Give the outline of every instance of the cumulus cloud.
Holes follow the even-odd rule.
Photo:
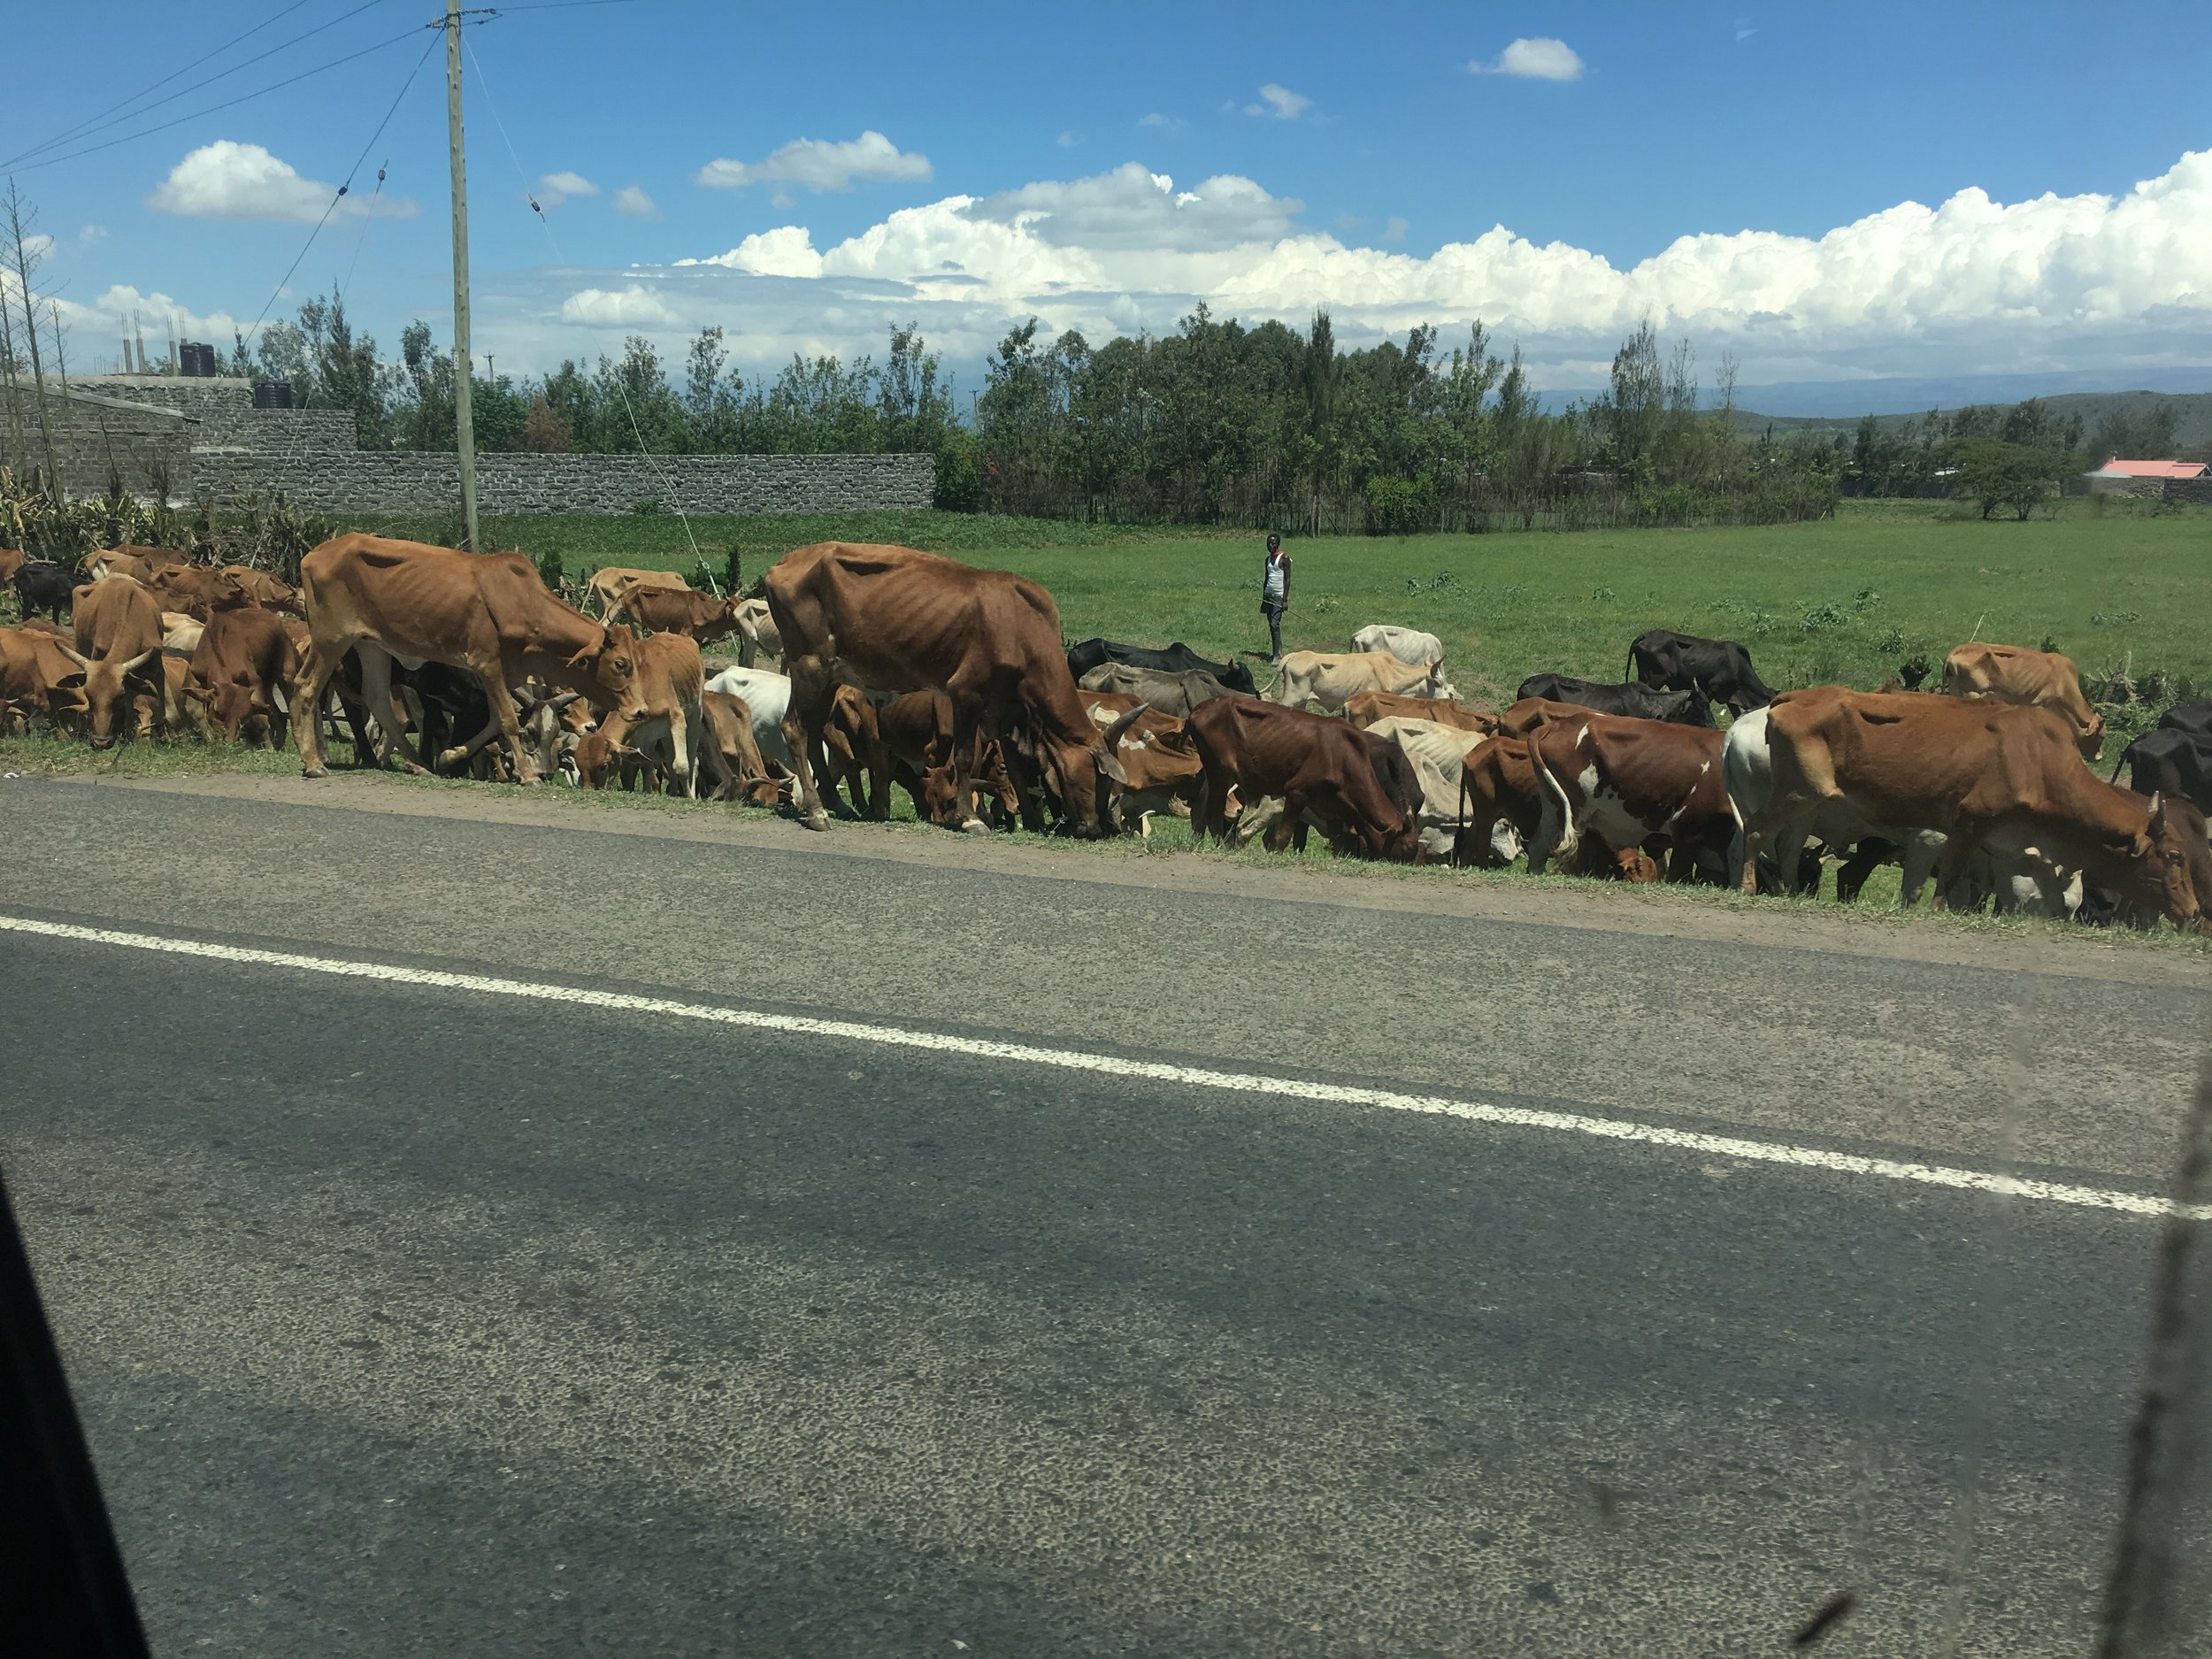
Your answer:
[[[561,306],[561,320],[584,326],[628,328],[672,326],[680,321],[678,314],[650,288],[634,282],[619,290],[588,288],[570,295]]]
[[[1148,113],[1138,119],[1137,125],[1141,127],[1159,129],[1166,129],[1182,127],[1185,123],[1179,119],[1157,111]]]
[[[220,140],[189,152],[145,201],[155,211],[182,217],[314,223],[328,210],[338,186],[306,179],[261,145]],[[371,194],[349,194],[338,205],[342,216],[412,217],[418,210],[411,200]]]
[[[955,360],[979,358],[1008,325],[1034,313],[1051,332],[1078,327],[1093,338],[1171,327],[1199,302],[1251,323],[1274,317],[1301,327],[1317,304],[1331,308],[1340,339],[1366,342],[1427,321],[1454,331],[1479,318],[1502,339],[1520,339],[1545,386],[1562,390],[1601,380],[1615,344],[1647,314],[1663,333],[1689,335],[1708,357],[1727,349],[1745,365],[1746,382],[2064,369],[2212,362],[2212,150],[2120,195],[2044,196],[2006,204],[1971,187],[1933,206],[1905,202],[1810,238],[1757,229],[1686,235],[1631,266],[1565,242],[1536,243],[1501,225],[1422,257],[1302,227],[1302,204],[1232,174],[1185,188],[1133,163],[1084,180],[1041,181],[989,196],[956,196],[895,212],[855,236],[821,247],[797,224],[758,233],[721,256],[655,271],[611,273],[555,304],[564,320],[613,328],[688,328],[743,314],[748,356],[760,360],[791,350],[879,351],[884,326],[912,319]]]
[[[550,209],[561,206],[568,199],[593,197],[599,194],[599,188],[590,180],[571,170],[543,174],[538,181],[534,194],[541,206]]]
[[[640,186],[631,183],[618,189],[611,204],[618,214],[630,218],[644,219],[658,219],[662,214],[650,196]]]
[[[1245,105],[1246,115],[1271,117],[1286,120],[1294,119],[1313,106],[1311,99],[1275,83],[1266,83],[1258,89],[1261,102]]]
[[[725,158],[710,161],[695,174],[695,183],[711,188],[739,188],[756,183],[795,185],[817,193],[849,191],[856,181],[887,180],[927,180],[933,173],[926,155],[901,151],[882,134],[870,128],[855,140],[841,142],[801,139],[784,144],[759,163],[743,163]]]
[[[1562,41],[1549,37],[1516,38],[1494,61],[1473,60],[1469,65],[1471,72],[1479,74],[1496,74],[1550,81],[1573,81],[1580,78],[1586,65],[1577,54]]]

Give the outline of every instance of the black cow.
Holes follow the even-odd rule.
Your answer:
[[[2181,731],[2195,733],[2208,740],[2212,740],[2212,699],[2198,699],[2175,703],[2162,714],[2154,729],[2162,731]]]
[[[2212,733],[2180,727],[2162,726],[2138,736],[2124,748],[2111,776],[2116,781],[2122,769],[2131,766],[2130,788],[2142,796],[2162,793],[2185,798],[2212,816]]]
[[[1605,684],[1551,673],[1539,673],[1525,679],[1517,693],[1517,699],[1537,697],[1592,708],[1600,712],[1709,728],[1716,725],[1710,703],[1704,693],[1695,687],[1674,691],[1657,691],[1640,683]]]
[[[1148,648],[1094,637],[1071,647],[1067,654],[1071,675],[1079,682],[1085,674],[1110,661],[1173,673],[1194,672],[1210,674],[1229,690],[1257,695],[1250,666],[1241,662],[1220,662],[1202,657],[1179,641],[1166,648]]]
[[[1656,628],[1640,636],[1632,644],[1627,672],[1632,679],[1647,687],[1664,690],[1697,690],[1739,715],[1770,704],[1775,694],[1755,672],[1746,648],[1735,641],[1714,640]]]
[[[63,620],[65,612],[73,611],[73,589],[88,580],[78,571],[49,562],[26,561],[15,573],[13,583],[25,618],[43,610],[58,623]]]

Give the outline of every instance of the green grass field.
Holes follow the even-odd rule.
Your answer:
[[[2137,679],[2163,670],[2172,696],[2212,685],[2212,511],[2146,511],[2075,503],[2027,523],[1980,522],[1946,503],[1845,503],[1834,520],[1774,527],[1294,540],[1294,602],[1284,629],[1286,647],[1343,649],[1353,629],[1371,621],[1408,624],[1439,634],[1455,684],[1474,699],[1507,697],[1526,674],[1548,669],[1605,680],[1623,678],[1629,641],[1653,626],[1743,641],[1778,687],[1835,682],[1870,686],[1916,652],[1938,664],[1949,647],[1972,637],[2065,650],[2090,678],[2126,664]],[[1180,639],[1210,656],[1259,649],[1267,639],[1256,603],[1261,537],[919,513],[827,518],[694,518],[689,527],[714,568],[738,545],[749,581],[788,548],[826,538],[895,540],[1035,577],[1055,595],[1070,640],[1097,634],[1147,644]],[[572,576],[610,563],[685,569],[694,560],[682,523],[671,516],[576,518],[488,520],[487,539],[536,555],[556,550]]]

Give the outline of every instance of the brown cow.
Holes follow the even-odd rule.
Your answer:
[[[672,572],[628,567],[607,566],[593,572],[585,582],[585,598],[596,604],[603,617],[611,617],[611,609],[625,588],[634,584],[689,591],[689,585],[683,576]]]
[[[1973,641],[1955,648],[1946,658],[1941,682],[1941,692],[1955,696],[2053,710],[2064,718],[2076,732],[2076,742],[2085,760],[2094,761],[2101,756],[2106,728],[2104,718],[2091,707],[2082,691],[2078,671],[2071,659],[2059,653],[2037,651],[2010,645]]]
[[[894,782],[909,793],[917,820],[954,828],[959,825],[951,760],[953,718],[951,701],[941,693],[918,690],[883,700],[848,686],[838,687],[826,733],[829,787],[849,784],[855,810],[882,822],[888,818],[888,787]],[[1002,828],[1015,821],[1020,806],[1001,749],[987,741],[972,767],[983,795],[991,802],[990,823]],[[864,773],[869,784],[864,805]]]
[[[54,631],[27,626],[0,630],[0,696],[23,718],[42,716],[61,729],[81,731],[89,710],[83,689],[87,676]]]
[[[752,711],[741,697],[708,689],[703,695],[702,709],[707,729],[702,753],[707,771],[717,778],[712,799],[744,798],[757,805],[772,805],[780,798],[782,785],[771,776],[754,734]]]
[[[1395,717],[1414,718],[1455,727],[1480,736],[1488,736],[1499,731],[1499,718],[1451,699],[1417,697],[1370,690],[1355,695],[1345,705],[1345,715],[1356,725],[1364,729],[1382,718]]]
[[[1228,839],[1225,803],[1232,787],[1248,803],[1268,796],[1282,796],[1284,812],[1265,840],[1270,851],[1280,851],[1294,834],[1302,845],[1308,811],[1320,822],[1334,844],[1380,857],[1411,862],[1418,849],[1419,822],[1385,788],[1367,735],[1345,721],[1255,699],[1223,696],[1201,704],[1186,723],[1205,774],[1193,829],[1196,838]],[[1394,757],[1401,756],[1394,745],[1383,745]]]
[[[265,746],[278,749],[284,747],[288,714],[279,699],[289,696],[301,665],[290,635],[276,612],[250,606],[216,611],[202,630],[190,658],[190,667],[209,710],[211,727],[227,741],[236,741],[246,728],[252,727]]]
[[[1086,836],[1111,833],[1104,800],[1107,785],[1125,777],[1085,713],[1062,649],[1059,612],[1041,586],[1010,572],[977,570],[933,554],[896,546],[824,542],[790,552],[766,573],[764,588],[791,679],[791,698],[784,726],[798,772],[801,822],[818,830],[828,825],[810,764],[828,717],[833,687],[841,681],[889,693],[930,688],[948,695],[952,709],[951,757],[956,813],[964,828],[979,833],[988,828],[973,810],[979,735],[1010,745],[1017,713],[1025,718],[1072,830]],[[1017,776],[1024,818],[1032,810],[1025,781]]]
[[[1594,711],[1586,706],[1536,697],[1519,699],[1506,710],[1497,722],[1496,735],[1524,738],[1544,726],[1556,721],[1577,719]]]
[[[0,548],[0,588],[12,586],[16,573],[25,563],[27,555],[24,549]]]
[[[159,609],[144,585],[126,577],[111,577],[75,589],[73,610],[75,647],[61,649],[85,672],[84,693],[89,710],[90,741],[96,749],[107,749],[117,741],[115,717],[125,699],[142,688],[155,693],[165,713],[169,713],[166,680],[160,665],[162,633]]]
[[[1528,845],[1529,869],[1539,874],[1554,852],[1573,853],[1586,833],[1597,833],[1612,848],[1630,849],[1661,841],[1668,846],[1667,879],[1679,883],[1693,879],[1701,861],[1708,868],[1725,872],[1737,830],[1722,771],[1723,734],[1717,729],[1586,711],[1578,720],[1555,720],[1538,728],[1527,740],[1530,758],[1550,800],[1536,836]]]
[[[147,583],[156,570],[189,567],[190,561],[184,553],[165,549],[132,544],[119,544],[115,549],[93,550],[80,560],[80,567],[89,580],[104,575],[121,574]]]
[[[216,573],[229,580],[243,597],[265,609],[303,618],[304,611],[301,590],[268,572],[251,565],[232,565],[222,566]]]
[[[251,598],[236,578],[224,572],[200,566],[173,565],[155,567],[142,580],[164,610],[188,614],[204,621],[217,609],[253,603]],[[121,573],[111,569],[111,575]]]
[[[668,793],[696,797],[700,751],[707,732],[702,705],[704,688],[703,667],[697,644],[680,633],[658,633],[637,642],[628,701],[602,722],[599,729],[616,748],[634,748],[656,771],[666,774]]]
[[[1107,729],[1106,739],[1125,770],[1127,781],[1116,787],[1110,803],[1118,827],[1126,831],[1133,818],[1138,835],[1148,839],[1151,816],[1161,811],[1188,818],[1195,811],[1205,771],[1185,720],[1141,706],[1121,713]]]
[[[303,557],[300,570],[312,642],[301,679],[300,703],[319,711],[325,693],[349,650],[360,662],[365,703],[386,727],[386,762],[393,752],[412,771],[426,772],[404,735],[405,710],[391,692],[391,660],[394,654],[427,658],[474,672],[480,679],[519,783],[536,783],[539,769],[526,750],[511,687],[532,675],[551,686],[575,689],[611,712],[628,703],[636,643],[627,627],[605,627],[549,594],[529,561],[516,554],[471,555],[419,543],[350,533],[323,543]],[[305,777],[325,777],[319,720],[309,718],[296,726]]]
[[[1786,693],[1769,709],[1766,734],[1772,778],[1769,795],[1746,814],[1742,878],[1748,891],[1760,852],[1772,852],[1787,879],[1793,878],[1801,848],[1815,828],[1834,846],[1875,836],[1902,842],[1912,830],[1935,830],[1947,838],[1935,875],[1938,909],[1978,852],[2037,872],[2038,884],[2054,891],[2076,870],[2141,914],[2164,913],[2177,925],[2193,924],[2212,902],[2212,860],[2203,814],[2178,798],[2141,797],[2097,778],[2080,763],[2075,727],[2054,710],[1927,695],[1865,693],[1825,686]]]
[[[1535,840],[1549,795],[1538,778],[1526,737],[1487,739],[1464,756],[1460,778],[1460,826],[1454,861],[1464,866],[1509,863]],[[1643,883],[1657,881],[1661,873],[1656,864],[1636,845],[1616,849],[1599,833],[1585,833],[1576,852],[1557,854],[1562,873]],[[1500,847],[1497,834],[1502,825],[1511,832],[1511,844]]]
[[[680,633],[703,645],[738,631],[738,610],[742,601],[737,598],[719,599],[686,588],[673,588],[634,583],[623,589],[609,612],[610,620],[626,620],[644,629]]]

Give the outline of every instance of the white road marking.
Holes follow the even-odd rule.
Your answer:
[[[2006,1176],[1980,1171],[1859,1156],[1816,1148],[1685,1131],[1650,1124],[1255,1073],[1232,1071],[843,1020],[787,1015],[487,975],[446,972],[254,949],[0,915],[0,931],[346,978],[440,988],[944,1053],[1257,1095],[1450,1118],[1478,1123],[1551,1131],[1755,1162],[1836,1172],[2149,1217],[2170,1217],[2176,1206],[2164,1196]],[[2212,1205],[2193,1205],[2186,1211],[2193,1220],[2212,1220]]]

